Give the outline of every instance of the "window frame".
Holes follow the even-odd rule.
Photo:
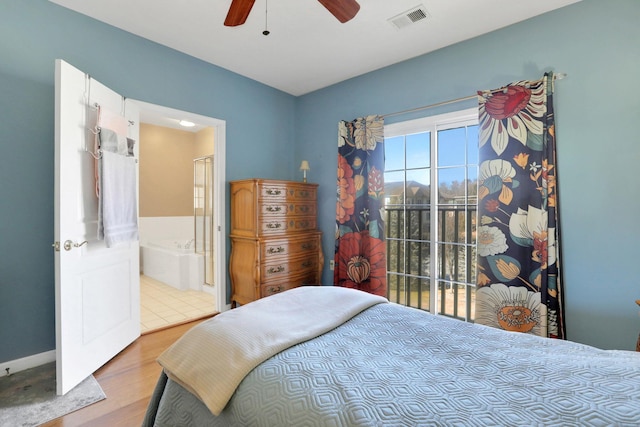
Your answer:
[[[430,247],[429,284],[429,312],[436,314],[441,314],[439,308],[439,297],[438,284],[440,280],[437,271],[439,263],[440,253],[438,247],[449,242],[444,242],[440,240],[438,212],[441,205],[438,199],[439,186],[438,173],[441,167],[438,163],[438,132],[450,129],[479,125],[478,112],[477,108],[466,109],[388,124],[384,126],[384,138],[405,137],[414,134],[429,132],[430,142],[430,162],[429,166],[430,172],[430,236],[429,243]],[[404,181],[406,186],[407,167],[406,150],[405,145],[404,150]],[[470,321],[469,301],[468,300],[464,318],[465,321]],[[465,151],[465,168],[470,164]],[[465,206],[468,206],[469,197],[465,196]],[[409,239],[406,235],[402,238],[406,243]],[[478,158],[474,163],[478,164]],[[477,247],[477,240],[474,246]]]

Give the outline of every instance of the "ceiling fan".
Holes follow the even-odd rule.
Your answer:
[[[356,15],[360,7],[356,0],[318,0],[322,5],[342,23],[349,21]],[[228,13],[224,22],[224,26],[238,26],[244,24],[254,4],[255,0],[232,0]]]

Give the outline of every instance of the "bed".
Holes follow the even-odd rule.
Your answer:
[[[147,409],[143,426],[551,426],[640,426],[640,354],[628,351],[602,350],[572,342],[542,338],[463,322],[391,303],[383,298],[350,289],[327,286],[309,286],[289,290],[223,313],[193,328],[158,358],[163,370]]]

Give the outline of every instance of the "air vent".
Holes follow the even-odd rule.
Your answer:
[[[406,27],[422,20],[426,19],[431,16],[423,5],[419,5],[400,14],[389,19],[388,21],[398,29],[402,29]]]

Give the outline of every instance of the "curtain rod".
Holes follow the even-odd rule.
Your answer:
[[[450,104],[469,100],[473,99],[477,99],[478,94],[465,97],[457,98],[452,100],[431,104],[426,106],[418,107],[411,109],[386,114],[381,117],[385,118],[393,116],[406,114],[419,111]]]
[[[476,99],[478,95],[471,95],[465,97],[457,98],[452,100],[444,101],[424,106],[406,110],[385,114],[380,117],[384,118],[411,113],[428,109],[469,100]],[[568,76],[566,73],[553,73],[553,80],[561,80]],[[501,88],[494,91],[497,92],[504,90]]]

